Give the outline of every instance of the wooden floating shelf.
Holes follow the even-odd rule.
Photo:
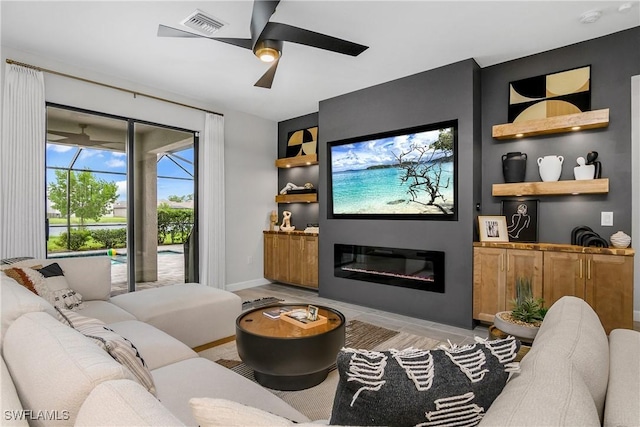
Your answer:
[[[304,193],[302,194],[292,194],[278,195],[274,198],[276,203],[317,203],[318,199],[317,198],[317,193]]]
[[[497,184],[493,184],[492,189],[492,196],[520,196],[543,195],[566,195],[589,194],[605,194],[609,192],[609,178],[601,178],[603,179],[585,180],[570,180],[547,182],[530,182]]]
[[[510,139],[559,133],[581,130],[607,127],[609,123],[609,108],[579,113],[526,121],[498,125],[494,125],[492,129],[492,136],[496,139]]]
[[[279,168],[283,168],[300,167],[309,166],[318,164],[317,154],[311,154],[307,155],[292,157],[277,159],[275,162],[275,166]]]

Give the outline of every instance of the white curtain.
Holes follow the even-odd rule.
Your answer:
[[[226,285],[225,258],[225,203],[224,160],[224,117],[216,114],[206,113],[204,136],[199,142],[199,274],[201,283],[213,287],[224,289]]]
[[[45,220],[46,216],[45,173],[46,110],[43,72],[13,64],[7,64],[5,70],[5,79],[3,93],[2,129],[0,145],[0,205],[0,258],[5,258],[29,256],[39,258],[46,258]]]

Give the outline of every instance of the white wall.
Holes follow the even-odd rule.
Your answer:
[[[263,278],[262,231],[268,227],[268,213],[277,208],[273,198],[277,193],[277,170],[274,166],[274,161],[277,157],[277,122],[207,104],[121,79],[17,50],[2,48],[2,85],[4,81],[5,59],[9,59],[83,78],[133,90],[222,113],[225,118],[225,209],[227,225],[226,232],[226,267],[227,289],[235,289],[267,283]],[[197,131],[204,131],[204,112],[140,96],[52,74],[44,73],[46,100],[50,102]]]

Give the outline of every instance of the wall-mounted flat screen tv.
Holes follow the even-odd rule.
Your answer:
[[[457,120],[452,121],[393,131],[332,142],[328,146],[328,162],[329,199],[328,214],[329,218],[457,220]]]

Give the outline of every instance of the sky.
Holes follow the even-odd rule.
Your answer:
[[[84,148],[74,163],[74,169],[79,169],[104,172],[108,173],[95,173],[98,178],[110,182],[115,182],[118,186],[118,197],[117,202],[126,202],[127,198],[126,187],[126,177],[127,155],[122,152]],[[158,199],[167,199],[169,195],[176,195],[181,196],[193,193],[193,181],[159,178],[166,177],[191,178],[189,174],[180,168],[172,161],[165,157],[158,162]],[[66,145],[47,143],[46,158],[47,167],[68,167],[78,151],[78,147]],[[188,171],[193,173],[193,148],[174,153],[183,159],[173,158]],[[47,184],[55,179],[55,173],[51,170],[47,170]]]
[[[341,145],[335,145],[331,146],[331,160],[333,172],[340,172],[348,170],[360,170],[376,165],[388,165],[398,163],[394,154],[398,155],[403,152],[408,152],[411,144],[416,143],[427,147],[438,139],[439,131],[437,130],[428,131],[385,138],[371,140]]]

